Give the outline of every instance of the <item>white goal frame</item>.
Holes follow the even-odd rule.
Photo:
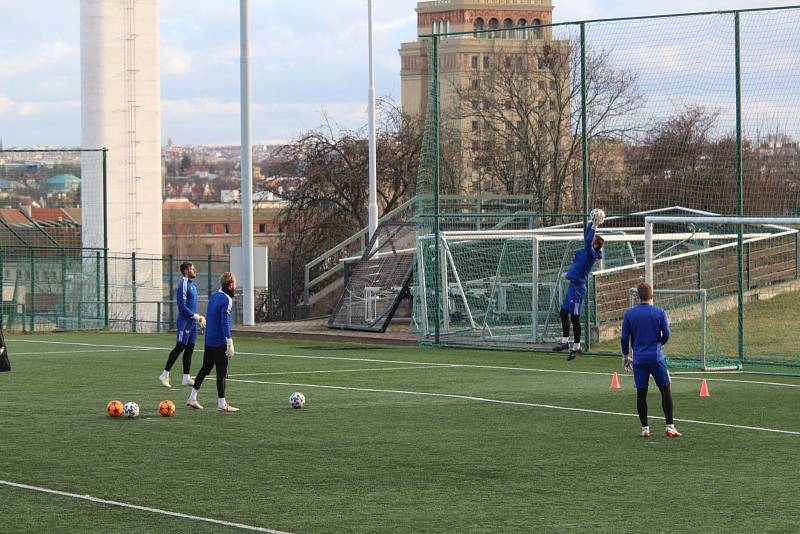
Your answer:
[[[531,279],[524,283],[535,289],[542,284],[539,274],[539,245],[544,242],[580,243],[586,238],[581,228],[542,228],[520,230],[492,230],[444,231],[439,234],[439,283],[446,302],[436,304],[442,306],[439,329],[440,333],[444,335],[464,332],[464,328],[452,329],[447,311],[450,298],[458,299],[465,309],[467,322],[466,329],[479,332],[481,340],[512,341],[522,343],[537,343],[540,337],[539,318],[539,300],[538,291],[531,291],[530,313],[531,317],[527,335],[522,338],[515,334],[513,340],[495,333],[486,316],[480,319],[471,308],[457,266],[450,249],[450,244],[467,241],[480,241],[529,242],[531,247]],[[597,228],[597,234],[602,236],[606,243],[627,243],[634,265],[636,261],[630,243],[643,243],[646,239],[642,226],[609,229]],[[417,291],[422,303],[427,303],[426,262],[422,253],[422,245],[437,240],[436,234],[417,236]],[[720,236],[702,232],[674,232],[651,236],[651,240],[675,242],[691,238],[698,239],[721,238],[735,239],[737,234]],[[420,308],[421,315],[418,326],[425,335],[431,335],[432,327],[426,304]],[[558,279],[550,289],[552,295],[561,296],[559,285],[565,273],[559,270]],[[496,292],[503,289],[494,286],[489,297],[490,304],[494,304],[498,298],[503,298]],[[767,236],[771,234],[747,234],[749,238]],[[498,271],[502,262],[502,256],[498,260]],[[562,262],[562,270],[570,264]]]
[[[766,225],[771,225],[787,233],[794,233],[800,236],[797,229],[787,228],[782,225],[800,225],[800,217],[747,217],[725,216],[646,216],[644,228],[645,256],[645,280],[655,289],[653,270],[653,266],[655,259],[653,251],[653,241],[658,238],[654,233],[653,228],[654,224],[664,223],[732,224]],[[769,234],[769,237],[774,237],[782,234]]]

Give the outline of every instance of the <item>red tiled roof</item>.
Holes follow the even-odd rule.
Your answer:
[[[51,221],[55,222],[60,219],[65,222],[73,222],[73,220],[69,213],[60,208],[31,208],[31,219],[38,221]]]
[[[30,222],[26,216],[21,212],[17,209],[11,208],[0,208],[0,218],[4,222],[8,224],[29,224]]]

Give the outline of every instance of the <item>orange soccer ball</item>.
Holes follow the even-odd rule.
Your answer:
[[[175,412],[176,408],[174,403],[170,400],[164,400],[159,403],[158,408],[160,414],[165,417],[171,417]]]
[[[119,417],[123,415],[124,411],[122,402],[118,400],[111,400],[107,405],[107,412],[109,416],[114,417]]]

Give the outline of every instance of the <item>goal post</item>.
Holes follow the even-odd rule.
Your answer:
[[[740,365],[793,366],[800,362],[800,354],[789,323],[800,311],[800,217],[670,216],[652,215],[644,219],[644,279],[652,285],[657,295],[667,290],[706,290],[705,330],[720,344],[716,349],[721,361],[736,362]],[[666,257],[660,257],[653,247],[661,235],[686,227],[709,237]],[[718,366],[709,364],[707,349],[702,358],[702,368]]]
[[[672,334],[667,350],[669,363],[673,367],[699,367],[703,371],[736,371],[742,368],[741,364],[733,360],[722,358],[717,354],[718,350],[709,351],[709,346],[719,347],[710,337],[708,330],[708,321],[707,289],[654,289],[654,303],[668,311]],[[629,288],[629,308],[635,307],[639,301],[636,288]]]
[[[444,230],[437,235],[425,234],[417,236],[414,317],[414,326],[422,341],[430,341],[437,330],[444,345],[545,349],[562,337],[559,310],[569,283],[565,277],[576,252],[585,246],[585,236],[581,227],[550,227],[524,230]],[[641,227],[618,227],[597,230],[605,239],[604,255],[600,268],[624,267],[641,260],[644,237]],[[662,251],[697,234],[691,232],[661,233],[656,239],[658,249]],[[593,321],[593,303],[591,295],[584,312]],[[622,287],[622,296],[626,301],[628,285]],[[588,340],[592,332],[588,332],[584,340]]]

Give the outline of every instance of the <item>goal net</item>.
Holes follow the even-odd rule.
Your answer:
[[[792,319],[800,310],[800,218],[736,217],[688,217],[650,216],[645,219],[645,249],[644,276],[657,290],[704,290],[706,294],[706,322],[703,332],[716,341],[701,358],[691,358],[685,361],[690,367],[738,364],[781,366],[800,362],[800,346],[793,334]],[[695,250],[664,258],[660,257],[654,248],[660,234],[673,231],[677,228],[691,228],[696,232],[708,235],[709,239]]]
[[[417,240],[417,279],[415,301],[415,325],[422,340],[445,344],[540,349],[558,340],[562,335],[559,311],[569,284],[565,276],[577,251],[586,245],[581,223],[529,230],[478,231],[445,231],[436,236],[432,234],[422,235]],[[644,237],[643,226],[625,226],[626,221],[621,217],[614,225],[597,232],[605,238],[604,257],[599,263],[600,270],[625,267],[643,261]],[[679,244],[694,235],[690,232],[671,232],[656,236],[655,249],[665,254],[678,253],[686,248]],[[591,294],[584,319],[594,326],[596,315]],[[622,300],[627,298],[628,285],[622,289]],[[590,294],[595,286],[590,279]]]

